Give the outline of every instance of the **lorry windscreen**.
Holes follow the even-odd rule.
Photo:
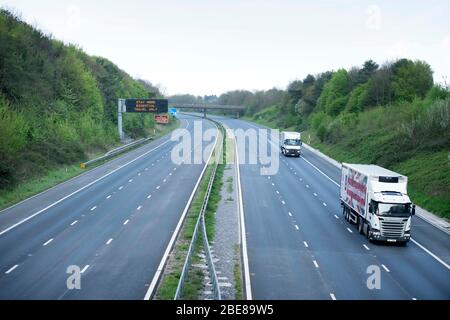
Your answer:
[[[301,144],[301,140],[295,139],[286,139],[284,142],[285,145],[294,146],[300,146]]]
[[[383,203],[379,203],[378,206],[378,214],[381,216],[409,216],[410,214],[410,209],[408,204],[395,204]]]

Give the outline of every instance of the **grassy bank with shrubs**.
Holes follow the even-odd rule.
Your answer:
[[[0,193],[9,192],[26,182],[42,178],[85,160],[96,154],[100,154],[119,143],[117,131],[117,99],[132,97],[148,98],[161,96],[159,90],[148,82],[134,79],[108,60],[100,57],[89,56],[76,46],[63,43],[23,22],[16,14],[0,9],[0,180]],[[135,138],[148,136],[156,126],[152,115],[127,114],[124,118],[124,131],[128,137]]]

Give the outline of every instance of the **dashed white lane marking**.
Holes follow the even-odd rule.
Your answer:
[[[300,181],[303,181],[302,177],[301,179],[300,177]]]
[[[323,206],[327,207],[327,205],[324,201],[323,204]]]
[[[152,167],[153,166],[156,164],[152,163]]]
[[[330,293],[330,296],[332,300],[337,300],[334,294],[332,293]]]
[[[159,190],[160,188],[160,186],[157,186],[156,189]]]
[[[145,167],[145,171],[148,171],[150,169],[146,168]]]
[[[19,265],[16,264],[16,265],[12,267],[5,272],[5,274],[9,274],[10,273],[18,267]]]
[[[175,167],[174,170],[175,171],[178,169]]]
[[[153,196],[151,194],[147,196],[147,199],[149,199]]]
[[[299,229],[298,225],[293,226],[298,230],[299,230]]]
[[[164,178],[163,183],[167,182],[167,179],[165,179]]]
[[[123,188],[123,186],[121,186],[117,189],[122,190]]]
[[[133,179],[131,179],[128,181],[129,183],[133,182]]]
[[[334,217],[337,219],[339,219],[339,218],[335,213]]]
[[[288,214],[291,218],[292,217],[292,213],[290,212],[288,212]]]
[[[106,242],[106,245],[108,245],[114,240],[112,238],[110,239]]]
[[[313,262],[316,268],[319,268],[319,266],[316,260],[313,260]]]
[[[79,220],[77,220],[73,221],[70,225],[71,226],[75,225],[78,221]]]
[[[310,187],[307,183],[306,188],[310,188]]]
[[[314,196],[317,197],[317,193],[313,193]]]
[[[141,210],[142,208],[142,206],[138,206],[137,209],[137,210]]]
[[[294,171],[294,175],[297,175],[296,171],[295,173]]]
[[[370,249],[367,245],[363,244],[363,245],[366,250],[370,250]]]
[[[169,176],[172,176],[172,173],[169,173]]]
[[[304,245],[307,249],[309,247],[307,242],[305,241],[304,240]]]
[[[284,202],[286,201],[281,200],[283,201],[281,201],[283,205],[287,204]]]
[[[88,269],[90,265],[86,265],[81,271],[80,273],[83,273]]]
[[[351,233],[353,233],[353,231],[349,228],[347,226],[347,230]]]
[[[273,184],[272,182],[272,186],[275,186],[274,182]]]
[[[127,225],[129,223],[129,219],[127,220],[123,223],[123,225]]]
[[[141,176],[141,173],[138,173],[138,176]]]
[[[92,207],[90,211],[94,211],[97,207],[98,206],[93,206],[95,207]]]
[[[54,239],[52,238],[50,239],[43,244],[43,246],[46,246],[51,243]]]
[[[390,272],[390,270],[383,264],[381,265],[386,272]]]
[[[279,194],[279,192],[280,191],[276,190],[276,193]]]
[[[111,197],[111,195],[108,195],[106,198],[106,199],[110,199]]]

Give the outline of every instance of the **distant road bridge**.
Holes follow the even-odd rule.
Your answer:
[[[212,111],[227,111],[236,112],[236,115],[238,119],[240,115],[240,112],[245,110],[245,106],[220,105],[216,104],[182,104],[170,103],[170,107],[180,109],[190,109],[203,112],[203,116],[206,117],[206,114],[207,110]]]

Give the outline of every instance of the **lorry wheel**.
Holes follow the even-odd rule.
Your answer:
[[[358,219],[358,230],[360,234],[363,234],[363,229],[364,223],[362,218],[360,216]]]
[[[372,240],[370,236],[370,226],[367,226],[366,232],[367,230],[366,236],[368,240],[368,241],[372,243]]]

